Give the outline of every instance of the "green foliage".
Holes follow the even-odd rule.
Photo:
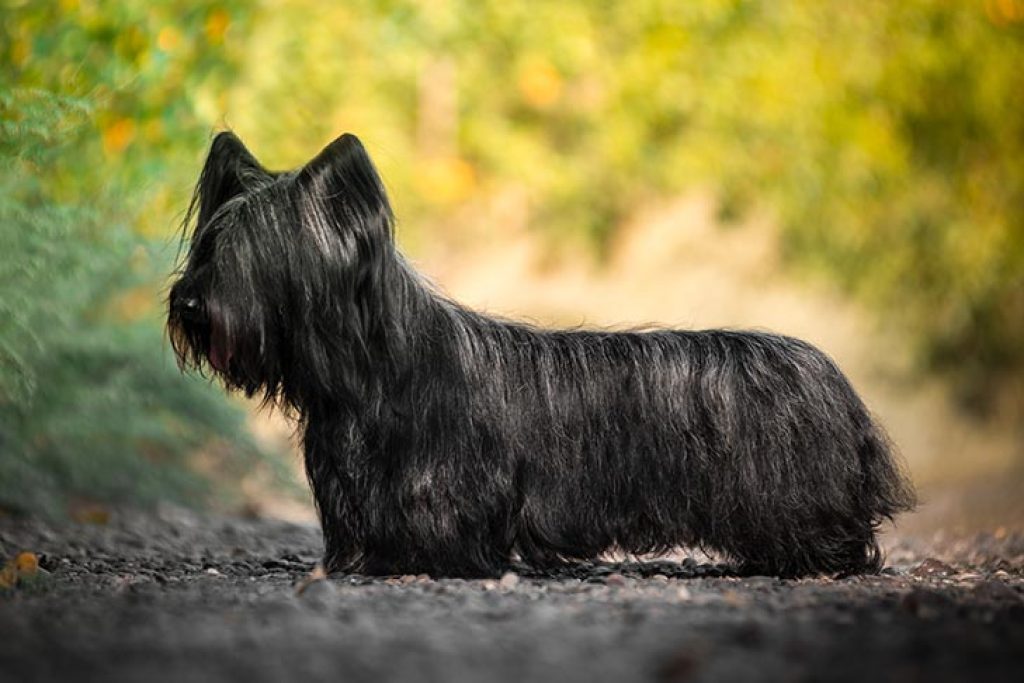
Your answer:
[[[51,0],[32,2],[16,1],[5,4],[0,30],[0,79],[9,87],[54,93],[89,105],[89,118],[61,131],[60,137],[65,153],[48,170],[47,182],[52,199],[58,203],[91,204],[97,194],[112,196],[121,193],[123,218],[135,231],[151,236],[165,236],[188,198],[196,168],[216,122],[217,101],[240,60],[231,37],[246,31],[248,1],[174,0],[156,3],[139,0]]]
[[[200,379],[182,377],[171,359],[155,307],[157,285],[171,266],[165,245],[157,249],[135,232],[147,193],[132,187],[148,172],[167,173],[165,162],[152,165],[137,157],[110,163],[131,146],[130,138],[109,139],[101,121],[112,111],[111,100],[95,92],[119,78],[118,64],[89,57],[120,39],[118,33],[58,20],[34,6],[19,8],[5,28],[52,27],[33,38],[31,50],[39,59],[23,59],[26,69],[5,72],[0,84],[0,198],[0,505],[47,514],[61,514],[68,499],[149,503],[162,498],[200,505],[214,498],[211,476],[229,495],[238,481],[256,472],[282,483],[287,481],[283,463],[258,447],[249,435],[242,410],[228,402],[219,388]],[[81,52],[78,68],[93,80],[91,89],[58,77],[55,63],[70,56],[50,54],[46,41],[62,37],[68,50]],[[152,93],[152,84],[127,84],[112,98],[141,109]],[[205,134],[198,125],[172,117],[183,133],[189,130],[196,145]],[[21,49],[6,33],[4,48]],[[98,123],[102,136],[90,134]]]

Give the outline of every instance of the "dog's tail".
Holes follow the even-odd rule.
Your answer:
[[[870,524],[870,540],[863,552],[863,565],[859,571],[876,572],[881,568],[883,557],[874,533],[884,521],[893,519],[896,514],[914,509],[917,501],[916,494],[891,441],[885,432],[870,416],[864,407],[861,442],[858,451],[861,480],[859,502],[863,519]]]
[[[792,529],[799,540],[787,560],[793,565],[783,568],[790,573],[803,574],[823,572],[849,574],[878,573],[884,560],[876,533],[881,525],[915,506],[916,496],[895,446],[837,365],[824,353],[801,341],[795,344],[802,351],[801,366],[813,380],[805,383],[804,388],[815,398],[811,416],[828,425],[811,437],[817,444],[808,443],[807,453],[817,459],[825,458],[829,466],[817,470],[828,475],[818,479],[812,507],[817,511],[809,518],[795,517],[791,520],[802,528]],[[815,430],[803,428],[805,435]]]

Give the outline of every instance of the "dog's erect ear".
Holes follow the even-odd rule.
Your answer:
[[[235,134],[229,131],[218,133],[213,141],[198,183],[193,201],[193,211],[198,211],[198,225],[204,225],[223,204],[259,182],[272,178],[272,174],[263,168]]]
[[[313,197],[329,205],[341,202],[348,205],[348,210],[360,213],[360,218],[379,216],[390,222],[391,212],[383,183],[373,163],[361,142],[355,135],[346,133],[334,140],[300,171],[299,181]]]

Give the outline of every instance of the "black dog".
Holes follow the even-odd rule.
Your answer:
[[[842,373],[826,355],[803,341],[769,334],[727,331],[651,331],[549,330],[481,315],[445,298],[423,281],[398,252],[393,235],[393,215],[381,181],[358,138],[344,134],[299,171],[268,172],[232,133],[214,139],[185,224],[194,226],[186,264],[170,293],[168,326],[173,347],[184,365],[200,369],[207,363],[228,386],[291,408],[302,420],[306,466],[322,522],[327,569],[382,574],[495,575],[516,555],[535,566],[593,557],[609,550],[654,554],[684,545],[726,553],[749,571],[782,575],[877,571],[881,561],[874,530],[882,520],[911,507],[914,495],[892,458],[887,441]]]

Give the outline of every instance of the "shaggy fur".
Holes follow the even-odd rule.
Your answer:
[[[496,575],[516,556],[536,566],[593,557],[609,550],[652,554],[690,545],[724,553],[750,571],[790,576],[824,572],[867,572],[881,566],[874,532],[880,521],[912,506],[912,491],[894,462],[887,440],[839,369],[823,352],[800,340],[757,332],[654,330],[637,331],[551,330],[485,316],[445,298],[424,282],[396,250],[393,216],[380,178],[357,137],[344,134],[299,171],[267,172],[231,132],[215,137],[185,225],[193,229],[186,263],[169,295],[169,338],[184,365],[202,370],[208,365],[228,386],[290,408],[300,417],[307,469],[323,528],[327,569],[381,574]]]

